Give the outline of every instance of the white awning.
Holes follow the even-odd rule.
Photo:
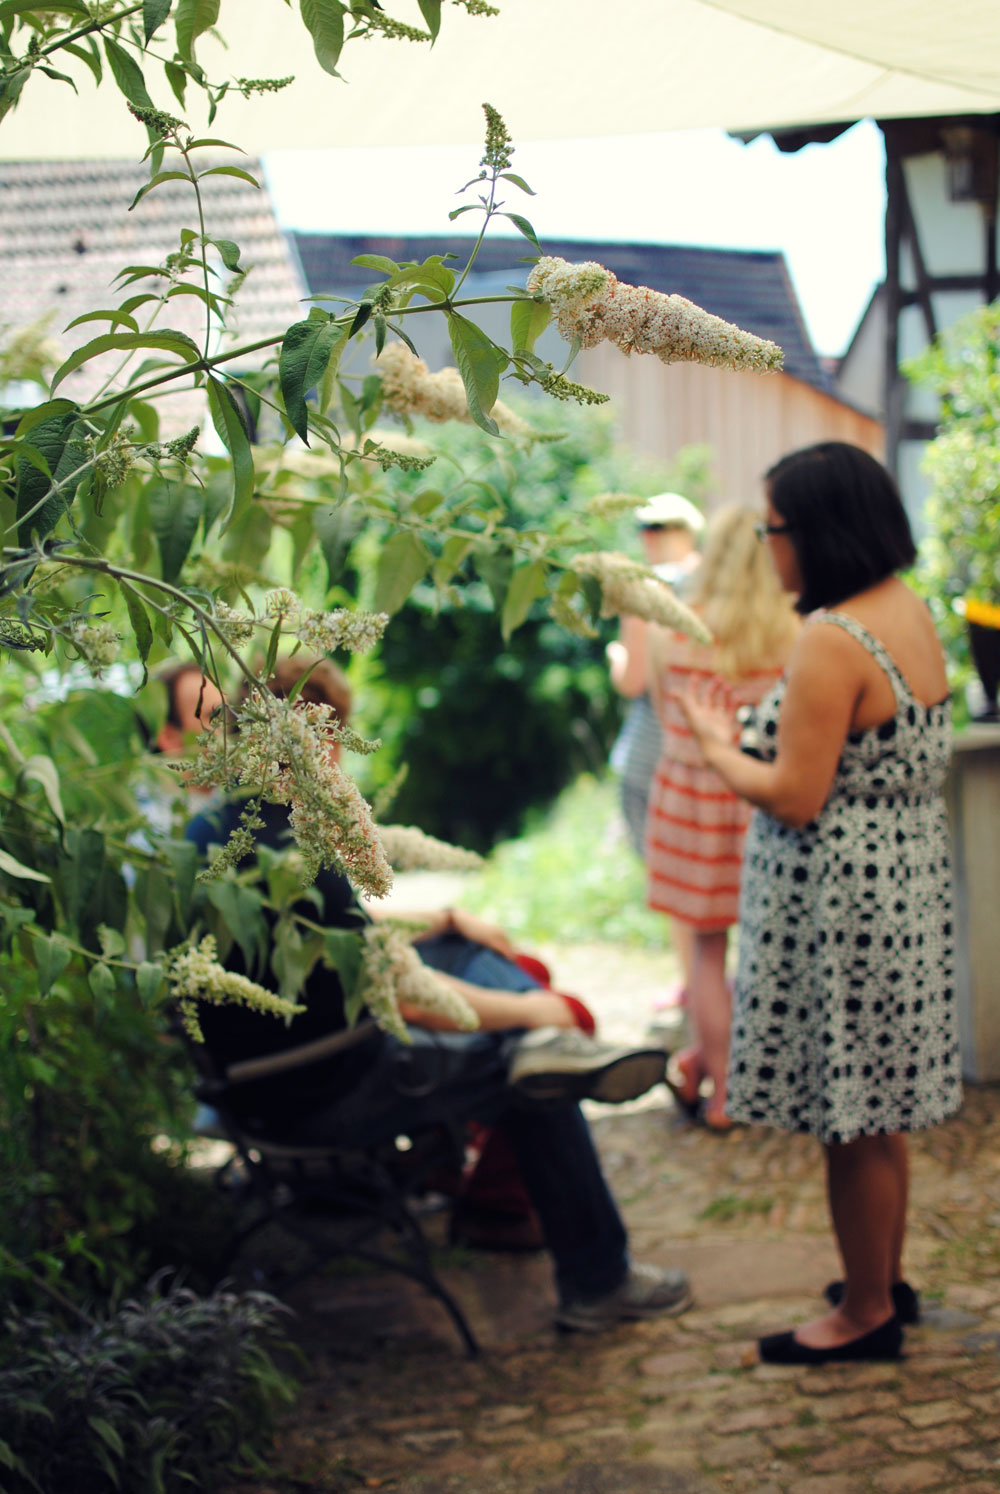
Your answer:
[[[277,0],[223,0],[219,24],[230,51],[207,35],[198,44],[198,59],[211,78],[296,75],[296,85],[280,94],[224,100],[212,130],[256,154],[279,148],[475,143],[482,137],[481,103],[486,98],[500,110],[516,140],[590,137],[714,127],[743,131],[880,117],[1000,111],[1000,13],[994,0],[650,0],[498,0],[500,16],[478,19],[447,5],[436,46],[378,40],[349,43],[341,59],[342,82],[320,71],[300,16]],[[70,61],[80,94],[42,76],[31,80],[16,110],[0,123],[0,158],[140,155],[146,139],[109,81],[97,92],[88,72]],[[149,67],[147,85],[160,107],[178,111],[160,68]],[[400,0],[391,10],[402,19],[423,25],[413,0]],[[185,116],[199,129],[204,118],[193,105]]]

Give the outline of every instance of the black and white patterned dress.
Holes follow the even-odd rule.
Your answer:
[[[916,700],[886,649],[851,616],[825,611],[813,621],[840,626],[871,653],[891,680],[898,710],[890,722],[848,734],[829,798],[818,816],[803,828],[791,828],[760,809],[752,818],[745,845],[740,906],[740,941],[731,1040],[727,1111],[735,1120],[812,1133],[826,1143],[843,1143],[862,1135],[914,1130],[942,1121],[961,1103],[961,1069],[955,1010],[949,840],[941,791],[951,750],[949,702],[926,706]],[[784,680],[755,709],[744,741],[766,759],[774,755]]]

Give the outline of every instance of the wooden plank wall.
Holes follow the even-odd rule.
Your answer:
[[[693,364],[663,365],[650,356],[626,356],[608,343],[581,352],[570,376],[612,397],[622,439],[641,450],[670,460],[684,444],[708,444],[714,451],[715,499],[755,503],[761,498],[761,474],[786,452],[826,439],[844,440],[860,446],[882,460],[884,453],[884,430],[880,423],[803,382],[786,375],[758,375]]]

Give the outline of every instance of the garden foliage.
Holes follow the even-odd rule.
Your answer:
[[[482,234],[465,264],[437,254],[417,264],[363,256],[373,282],[354,303],[318,301],[293,324],[251,344],[233,345],[225,326],[250,267],[206,217],[202,182],[218,175],[254,180],[224,138],[227,96],[290,87],[292,79],[213,79],[198,61],[199,40],[211,27],[239,22],[240,6],[215,0],[68,0],[58,5],[0,2],[0,123],[27,89],[114,89],[148,134],[146,196],[179,179],[190,185],[191,220],[162,264],[122,265],[112,300],[77,319],[86,339],[58,364],[42,333],[9,339],[2,374],[40,381],[39,399],[5,409],[0,444],[0,641],[6,666],[0,677],[0,959],[3,963],[3,1136],[15,1176],[0,1238],[19,1293],[106,1289],[138,1268],[128,1253],[156,1199],[137,1157],[179,1104],[163,1013],[197,968],[211,986],[229,947],[238,940],[251,960],[273,939],[273,958],[258,960],[259,989],[291,1003],[318,959],[354,982],[363,952],[352,938],[331,939],[300,915],[303,880],[322,862],[348,871],[362,891],[385,891],[392,871],[369,807],[347,775],[329,766],[331,745],[367,751],[377,745],[270,694],[265,683],[280,651],[366,653],[411,599],[424,624],[441,605],[492,606],[507,648],[524,625],[530,653],[550,647],[556,625],[587,641],[608,601],[598,575],[661,619],[686,627],[691,619],[640,565],[591,555],[601,536],[579,513],[535,514],[489,478],[455,477],[453,462],[386,429],[391,422],[460,420],[514,453],[552,436],[498,399],[501,377],[589,407],[603,400],[533,353],[551,310],[574,346],[608,337],[629,352],[773,369],[781,352],[675,299],[621,285],[599,267],[542,260],[533,289],[510,287],[510,345],[500,347],[475,324],[475,301],[462,295]],[[192,771],[199,782],[247,796],[246,826],[204,879],[179,831],[184,801],[176,792],[173,826],[150,824],[149,802],[169,796],[163,773],[143,752],[165,711],[156,667],[177,654],[194,659],[230,700],[200,739]],[[371,35],[430,43],[442,21],[442,0],[418,0],[426,32],[397,22],[376,0],[286,0],[289,26],[307,26],[319,66],[336,78],[341,49]],[[537,252],[532,225],[507,203],[532,194],[512,165],[513,147],[498,112],[486,104],[486,146],[457,214],[508,218]],[[299,844],[250,873],[240,865],[260,797],[288,803]],[[421,317],[445,318],[456,367],[432,375],[416,353]],[[196,390],[223,456],[206,453],[203,430],[170,425],[171,395]],[[184,112],[197,94],[207,96],[213,134],[200,137],[160,102]],[[172,324],[179,304],[195,304],[203,327],[196,336]],[[559,668],[538,688],[566,720]],[[586,700],[579,708],[596,745],[607,713]],[[486,28],[493,11],[480,0],[456,0]],[[448,661],[439,653],[430,689],[441,689]],[[391,681],[391,646],[380,677]]]
[[[968,650],[962,614],[965,601],[1000,604],[1000,301],[972,312],[938,335],[929,348],[905,367],[911,381],[929,386],[941,399],[938,432],[926,449],[923,468],[932,483],[926,511],[928,532],[922,546],[920,580],[929,597],[953,661],[967,666]]]

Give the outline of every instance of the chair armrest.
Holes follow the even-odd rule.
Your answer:
[[[267,1077],[305,1066],[355,1047],[370,1037],[376,1029],[376,1023],[369,1018],[352,1028],[270,1055],[239,1061],[227,1066],[224,1080],[229,1084],[238,1084]]]

